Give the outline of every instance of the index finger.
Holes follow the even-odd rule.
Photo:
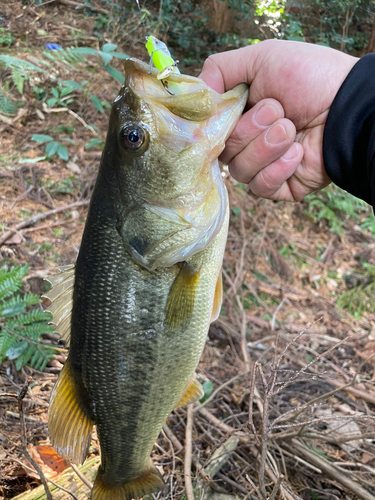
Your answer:
[[[223,93],[227,90],[231,90],[237,85],[241,83],[251,84],[256,74],[255,65],[258,53],[257,46],[255,45],[231,51],[224,52],[212,55],[206,60],[203,66],[201,74],[199,76],[205,83],[219,93]]]

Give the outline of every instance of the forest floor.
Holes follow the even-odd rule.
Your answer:
[[[203,499],[214,493],[217,498],[356,499],[375,499],[375,223],[369,207],[333,186],[299,204],[277,203],[256,198],[246,186],[226,177],[231,203],[231,221],[224,264],[224,301],[220,317],[212,326],[198,370],[198,378],[205,383],[208,399],[188,410],[182,409],[173,412],[154,449],[153,458],[166,479],[167,489],[153,498],[179,500],[185,496],[186,469],[204,489]],[[106,134],[110,105],[120,87],[96,56],[85,56],[85,62],[54,61],[46,73],[37,72],[25,80],[16,113],[0,114],[0,265],[30,264],[25,287],[41,295],[46,289],[43,279],[55,273],[58,266],[76,261],[88,206]],[[89,17],[65,1],[26,6],[19,0],[0,7],[0,20],[14,39],[0,46],[0,53],[34,62],[47,59],[45,44],[99,48],[94,26],[102,12]],[[0,393],[18,393],[30,375],[32,379],[24,401],[27,444],[32,455],[38,459],[46,476],[56,481],[67,464],[52,454],[48,444],[47,409],[51,389],[67,356],[62,350],[42,373],[25,366],[18,373],[10,360],[0,365]],[[14,397],[1,397],[0,402],[0,496],[9,499],[40,484],[40,479],[22,454],[20,414]],[[238,436],[233,451],[213,479],[203,472],[213,454],[229,437]],[[48,135],[68,149],[68,162],[55,155],[38,161],[47,145],[30,140],[34,134]],[[0,81],[10,81],[9,94],[16,95],[17,75],[0,66]],[[117,50],[146,59],[141,42],[133,48],[126,44]],[[62,80],[80,83],[64,95]],[[97,457],[99,445],[94,436],[89,456]],[[184,71],[197,76],[200,68],[189,68]],[[46,340],[63,348],[54,335]],[[121,73],[122,63],[117,58],[113,65]],[[188,456],[192,437],[192,459]]]

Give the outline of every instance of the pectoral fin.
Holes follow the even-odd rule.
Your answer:
[[[211,323],[216,320],[219,316],[223,299],[223,286],[222,277],[222,273],[221,271],[217,280],[214,299],[213,308],[210,321]]]
[[[180,408],[181,407],[186,406],[199,400],[204,396],[204,391],[202,386],[194,377],[189,384],[183,396],[176,407],[176,408]]]
[[[43,297],[49,299],[52,303],[45,309],[53,315],[51,323],[55,325],[57,331],[66,342],[68,345],[69,341],[72,304],[72,299],[74,284],[74,276],[75,268],[74,264],[59,267],[61,272],[45,280],[51,283],[52,287]]]
[[[65,364],[54,387],[51,395],[48,419],[49,433],[52,445],[60,456],[76,464],[83,463],[87,455],[89,446],[91,441],[92,428],[94,423],[84,410],[75,384],[69,359],[68,359]]]
[[[193,269],[187,262],[183,262],[179,272],[172,286],[168,299],[166,310],[166,316],[165,323],[171,330],[187,327],[191,318],[194,306],[197,288],[200,276],[199,270]]]

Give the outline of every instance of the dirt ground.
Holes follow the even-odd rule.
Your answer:
[[[194,483],[204,484],[205,491],[234,498],[339,499],[375,499],[375,315],[372,307],[373,299],[367,297],[361,315],[353,313],[350,305],[339,307],[338,300],[349,290],[372,283],[372,274],[364,274],[363,263],[375,266],[375,241],[372,231],[370,209],[360,206],[351,217],[338,209],[333,210],[342,231],[333,231],[334,220],[319,215],[312,201],[293,205],[262,200],[254,196],[245,185],[237,183],[226,174],[225,180],[231,199],[231,222],[224,265],[224,301],[220,318],[211,327],[203,356],[198,368],[198,378],[203,382],[213,382],[213,392],[204,404],[196,404],[189,414],[182,408],[172,414],[154,449],[153,459],[166,479],[167,489],[155,499],[184,499],[188,444],[192,436],[191,475]],[[56,272],[57,266],[74,262],[78,253],[88,205],[101,155],[102,144],[86,148],[92,138],[105,140],[109,106],[101,114],[87,95],[73,95],[73,103],[61,111],[52,111],[36,99],[30,82],[26,81],[17,116],[0,121],[0,241],[9,229],[25,222],[24,226],[1,243],[0,265],[28,263],[30,268],[25,286],[36,294],[45,292],[44,278]],[[0,7],[0,14],[17,42],[2,52],[21,58],[41,58],[45,43],[99,47],[94,32],[95,16],[88,17],[66,3],[52,2],[44,7],[13,1]],[[42,445],[48,445],[47,412],[50,392],[67,355],[63,350],[49,364],[43,373],[26,367],[17,372],[12,362],[6,361],[0,367],[0,393],[18,393],[28,377],[32,377],[24,402],[27,444],[48,477],[56,479],[66,465]],[[9,499],[41,484],[22,452],[20,417],[16,399],[0,397],[0,496]],[[68,70],[63,65],[55,67],[64,80],[89,81],[90,91],[104,102],[111,102],[121,86],[93,59]],[[55,157],[35,163],[19,163],[23,159],[43,157],[44,146],[30,140],[34,133],[68,137],[69,163]],[[214,478],[205,476],[204,470],[211,456],[231,436],[238,436],[238,444]],[[124,44],[121,51],[143,58],[141,43],[133,48]],[[39,83],[49,94],[54,83],[46,76]],[[94,436],[89,456],[98,456],[100,446]],[[50,335],[44,340],[64,348],[57,335]],[[34,215],[48,213],[34,224],[29,221]],[[9,79],[9,72],[0,67],[2,81]],[[188,68],[191,74],[197,74],[200,68]],[[121,72],[121,60],[113,64]]]

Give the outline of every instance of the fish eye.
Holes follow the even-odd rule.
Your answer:
[[[130,149],[135,150],[141,147],[144,142],[146,134],[143,128],[137,125],[132,124],[125,127],[122,132],[122,136],[125,146]]]

